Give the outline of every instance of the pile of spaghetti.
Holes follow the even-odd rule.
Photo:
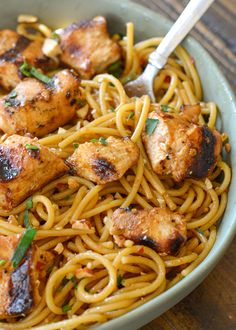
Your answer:
[[[57,257],[48,277],[45,290],[40,302],[25,318],[6,320],[0,324],[0,328],[9,329],[25,329],[33,327],[44,330],[55,329],[73,329],[107,321],[130,311],[167,290],[193,271],[205,258],[213,246],[216,238],[216,224],[224,212],[227,202],[227,191],[230,181],[230,168],[223,160],[219,160],[213,174],[207,179],[200,180],[188,179],[177,185],[170,177],[161,177],[154,173],[142,143],[141,134],[149,112],[153,110],[149,97],[128,98],[123,87],[124,83],[138,76],[142,71],[149,55],[160,42],[162,38],[153,38],[134,45],[133,23],[127,23],[127,35],[119,40],[125,56],[125,65],[123,73],[119,79],[108,73],[97,75],[91,80],[82,80],[80,89],[85,103],[80,111],[91,114],[90,120],[80,118],[77,123],[59,129],[57,133],[49,135],[38,141],[43,145],[53,149],[61,158],[66,159],[72,154],[77,144],[96,138],[113,136],[118,137],[130,136],[131,140],[137,144],[140,150],[140,158],[137,165],[131,169],[118,181],[102,185],[97,185],[83,178],[68,174],[50,183],[32,196],[32,206],[29,210],[29,220],[38,231],[34,241],[43,250],[52,251]],[[187,223],[187,241],[176,256],[163,256],[148,247],[137,245],[127,239],[124,248],[118,248],[108,230],[106,223],[118,207],[127,207],[131,204],[135,204],[143,208],[163,207],[181,213]],[[217,115],[216,105],[212,102],[202,102],[201,83],[193,60],[184,48],[179,45],[155,80],[155,93],[158,104],[170,107],[170,111],[179,112],[182,105],[192,105],[200,103],[202,111],[199,121],[214,129]],[[8,214],[1,214],[0,225],[0,234],[7,235],[25,232],[23,217],[27,206],[24,202]],[[73,226],[73,220],[89,219],[90,226],[81,222],[81,226]],[[18,224],[8,222],[8,216],[15,216],[18,220]],[[227,138],[226,134],[222,134],[223,143]],[[77,273],[82,267],[84,272]]]

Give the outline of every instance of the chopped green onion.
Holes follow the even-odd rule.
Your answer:
[[[74,276],[73,275],[70,279],[70,280],[72,283],[76,283],[76,277]]]
[[[81,98],[77,99],[76,98],[76,103],[82,107],[86,105],[86,100],[84,99],[79,99]]]
[[[28,210],[29,209],[25,210],[23,218],[24,222],[24,226],[27,228],[31,227],[30,226],[29,217],[29,211]]]
[[[198,228],[195,229],[200,235],[205,236],[205,233],[201,230]]]
[[[33,206],[33,200],[31,196],[26,202],[26,207],[28,210],[32,208]]]
[[[28,62],[25,61],[20,67],[19,69],[22,74],[28,77],[34,77],[46,84],[50,83],[52,79],[47,76],[43,74],[34,67],[31,67]]]
[[[27,228],[18,245],[11,260],[14,268],[18,266],[18,265],[21,261],[34,238],[37,232],[37,230],[33,228],[29,227],[30,228]]]
[[[153,133],[156,128],[157,125],[159,121],[158,119],[149,118],[148,117],[146,121],[146,125],[145,129],[147,134],[150,135]]]
[[[13,89],[8,95],[8,98],[12,99],[13,97],[13,99],[16,98],[17,94],[16,90]]]
[[[0,260],[0,267],[6,264],[6,260],[2,260],[4,259]]]
[[[110,65],[107,69],[108,73],[111,74],[117,78],[119,78],[121,75],[123,71],[123,64],[121,60],[119,60]]]
[[[134,111],[131,111],[129,114],[129,115],[127,119],[129,120],[133,118],[135,114]]]
[[[39,147],[34,145],[28,144],[26,144],[25,147],[27,150],[38,150],[39,148]]]
[[[161,109],[163,112],[167,112],[171,109],[173,109],[173,108],[167,105],[160,105]]]
[[[55,40],[58,41],[60,40],[60,35],[54,31],[53,33],[52,31],[52,35],[51,33],[50,38]]]
[[[120,289],[124,287],[124,285],[122,283],[123,279],[121,275],[119,274],[117,277],[117,287]]]
[[[62,306],[62,311],[66,313],[67,312],[71,310],[72,308],[73,307],[68,304],[66,304]]]
[[[107,144],[106,138],[102,137],[100,137],[98,141],[102,144],[104,145],[108,145],[108,142]]]
[[[31,75],[41,81],[46,84],[50,83],[52,79],[47,76],[43,74],[39,71],[36,68],[32,67],[30,73],[31,71]]]
[[[69,278],[68,280],[65,276],[62,281],[62,286],[64,286],[69,282]]]
[[[11,106],[11,102],[7,99],[5,99],[4,102],[4,106],[6,107]]]
[[[29,66],[28,62],[25,61],[20,67],[19,69],[22,74],[28,77],[31,77],[32,75],[30,71],[30,64]]]
[[[76,150],[79,146],[79,143],[73,143],[74,150],[75,148]]]
[[[94,138],[89,141],[93,143],[95,143],[99,141],[95,138]]]

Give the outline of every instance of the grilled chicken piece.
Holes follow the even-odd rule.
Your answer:
[[[203,178],[209,176],[215,168],[217,158],[221,151],[222,145],[221,137],[219,133],[205,125],[201,126],[197,123],[200,112],[200,105],[194,106],[185,106],[181,114],[167,113],[162,111],[158,108],[158,112],[151,112],[147,118],[159,120],[153,133],[149,135],[146,131],[143,131],[142,138],[154,172],[160,175],[171,175],[176,182],[179,182],[186,178]]]
[[[105,184],[120,179],[126,171],[137,163],[139,156],[139,149],[129,138],[117,139],[119,138],[110,137],[104,141],[105,145],[99,142],[87,142],[80,145],[75,151],[72,156],[67,159],[66,163],[77,175],[97,183],[98,184]]]
[[[60,33],[61,47],[62,53],[60,58],[63,63],[75,69],[83,79],[89,79],[97,73],[103,72],[111,64],[120,59],[121,55],[121,49],[119,45],[109,37],[106,20],[104,17],[99,16],[89,21],[78,22],[71,25],[66,28]]]
[[[80,94],[79,85],[80,87],[80,81],[77,75],[71,70],[66,69],[66,70],[61,71],[54,76],[49,84],[45,84],[34,78],[28,78],[18,84],[16,88],[9,94],[0,99],[0,127],[5,133],[12,134],[16,133],[22,135],[26,133],[30,133],[35,136],[41,137],[51,132],[70,121],[75,115],[80,106],[76,101],[76,98],[79,98]]]
[[[62,160],[46,147],[39,144],[36,139],[32,139],[28,137],[24,137],[16,135],[12,135],[6,139],[3,143],[0,144],[0,209],[9,211],[36,191],[55,178],[64,174],[68,169]]]
[[[25,60],[32,65],[45,71],[55,68],[56,66],[55,62],[47,57],[42,53],[42,43],[39,41],[32,41],[14,31],[10,30],[0,30],[0,86],[7,90],[10,90],[16,86],[24,77],[19,70],[19,68]]]
[[[49,252],[41,250],[32,243],[25,256],[18,266],[14,269],[11,263],[11,260],[22,235],[13,235],[8,237],[0,236],[0,260],[4,260],[6,263],[0,267],[0,318],[8,318],[27,314],[40,300],[42,291],[46,283],[46,278],[48,270],[53,264],[53,254]]]
[[[159,208],[154,208],[150,210],[146,209],[141,210],[129,208],[118,208],[113,214],[110,224],[110,234],[113,235],[116,242],[119,246],[123,246],[125,239],[133,240],[137,244],[143,244],[157,251],[158,253],[175,255],[187,239],[187,235],[186,224],[183,220],[183,216],[167,209]]]

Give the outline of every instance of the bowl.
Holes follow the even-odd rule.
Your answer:
[[[125,32],[125,23],[129,21],[133,21],[135,25],[135,33],[136,41],[142,40],[146,38],[165,35],[172,23],[158,14],[142,6],[129,1],[113,0],[52,0],[48,1],[44,0],[36,0],[32,1],[26,0],[7,0],[1,0],[0,5],[0,28],[14,28],[16,24],[16,18],[18,14],[24,13],[33,14],[40,17],[43,22],[54,28],[66,25],[73,21],[91,18],[98,15],[103,15],[107,17],[110,32]],[[195,270],[169,290],[134,310],[124,315],[99,326],[95,326],[96,330],[119,329],[127,329],[132,330],[142,326],[166,311],[186,296],[197,287],[212,270],[223,255],[230,244],[236,232],[236,178],[233,171],[231,184],[228,199],[228,204],[222,220],[218,228],[216,243],[206,258]],[[236,101],[233,93],[227,81],[213,60],[200,44],[191,38],[186,38],[183,44],[186,48],[194,57],[202,82],[205,101],[212,100],[218,105],[220,112],[220,129],[228,133],[231,143],[236,137],[235,123],[236,121]],[[233,169],[236,167],[236,144],[231,144],[232,148],[229,161]]]

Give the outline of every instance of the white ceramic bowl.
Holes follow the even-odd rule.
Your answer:
[[[107,17],[109,24],[109,29],[113,32],[125,32],[125,23],[129,21],[133,21],[135,25],[135,35],[137,41],[156,36],[163,36],[171,26],[171,22],[166,19],[142,6],[126,0],[30,0],[0,0],[0,28],[14,28],[16,23],[16,18],[18,14],[23,13],[33,14],[40,17],[40,19],[53,28],[60,27],[77,20],[91,18],[97,15],[103,15]],[[218,229],[217,238],[215,245],[205,260],[189,275],[170,289],[159,296],[136,309],[118,318],[108,322],[95,328],[101,330],[136,329],[147,323],[170,308],[187,295],[198,286],[215,266],[227,249],[235,234],[236,230],[236,178],[233,171],[233,175],[229,194],[228,205]],[[235,128],[236,118],[236,101],[232,91],[228,83],[215,63],[205,50],[192,38],[187,38],[183,44],[194,57],[198,69],[200,74],[203,86],[205,100],[214,100],[217,104],[221,112],[222,124],[221,130],[226,131],[229,135],[231,143],[236,139],[236,132]],[[234,170],[236,159],[236,144],[232,143],[232,149],[229,162]]]

